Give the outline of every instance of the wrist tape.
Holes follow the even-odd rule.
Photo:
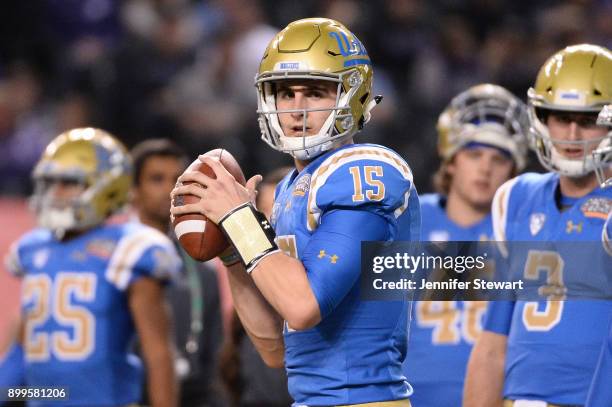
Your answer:
[[[256,210],[251,203],[247,202],[233,209],[220,220],[218,224],[221,229],[233,246],[249,274],[255,267],[259,261],[269,254],[278,251],[278,247],[275,242],[275,232],[263,213]]]

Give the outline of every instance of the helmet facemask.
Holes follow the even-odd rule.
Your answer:
[[[369,121],[373,107],[380,101],[382,97],[374,97],[372,93],[372,83],[373,73],[370,59],[365,48],[358,38],[339,22],[324,18],[309,18],[292,22],[272,39],[264,53],[255,82],[258,95],[258,118],[262,139],[274,149],[287,153],[300,160],[311,160],[325,151],[335,148],[358,132]],[[327,108],[283,110],[278,110],[276,90],[278,82],[287,80],[326,81],[337,84],[335,104]],[[301,136],[291,137],[283,133],[278,114],[300,113],[303,118],[303,130],[307,128],[309,114],[328,110],[329,114],[317,133],[309,135],[302,131]],[[321,122],[317,113],[317,125]]]
[[[35,172],[34,177],[34,193],[31,199],[31,205],[37,216],[37,222],[40,227],[52,230],[58,238],[62,238],[66,232],[82,230],[88,227],[84,221],[87,207],[88,204],[84,198],[85,194],[89,187],[84,174],[43,174],[39,172]],[[77,187],[80,187],[80,191],[75,196],[69,197],[57,197],[54,189],[59,188],[58,184],[73,184]]]
[[[532,147],[535,151],[541,163],[547,170],[555,172],[563,176],[576,178],[585,176],[595,171],[596,165],[592,154],[596,150],[604,149],[611,145],[612,133],[611,131],[599,138],[588,140],[562,140],[553,138],[550,134],[548,126],[545,122],[548,115],[556,110],[535,107],[530,100],[529,115],[531,124],[530,133],[530,142]],[[573,148],[582,150],[582,156],[575,158],[567,158],[558,150],[562,148]],[[575,113],[586,113],[590,114],[595,112],[578,111]]]
[[[612,168],[612,145],[595,150],[592,154],[595,171],[598,180],[602,188],[612,187],[612,177],[608,177],[607,172]],[[597,124],[603,126],[607,126],[612,130],[612,104],[604,106],[604,107],[598,115]]]
[[[308,72],[287,72],[279,74],[270,74],[258,79],[256,83],[258,94],[258,117],[263,140],[274,149],[287,153],[300,160],[311,160],[325,151],[335,148],[338,144],[354,135],[370,119],[370,111],[376,103],[370,105],[364,114],[364,118],[361,123],[355,123],[351,110],[350,102],[358,91],[362,83],[361,75],[358,69],[352,69],[336,75],[332,74],[319,75]],[[278,110],[276,100],[276,89],[279,81],[296,79],[313,80],[322,80],[337,83],[335,105],[328,108],[311,108]],[[303,131],[301,137],[292,137],[284,135],[279,118],[279,114],[290,114],[292,113],[301,113],[303,118]],[[329,115],[316,135],[306,135],[306,128],[309,112],[329,111]],[[344,82],[349,84],[348,92],[344,90]]]
[[[612,177],[607,177],[607,171],[609,171],[612,166],[612,146],[608,146],[608,147],[596,150],[592,153],[595,172],[599,183],[602,188],[612,187]]]

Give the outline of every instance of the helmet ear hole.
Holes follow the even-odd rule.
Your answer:
[[[112,190],[114,191],[110,191],[107,195],[107,199],[112,202],[114,202],[116,200],[118,193],[116,190]]]

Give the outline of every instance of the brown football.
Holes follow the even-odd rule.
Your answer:
[[[198,214],[187,214],[174,217],[173,224],[174,231],[181,245],[190,256],[199,261],[207,261],[217,256],[225,250],[229,244],[224,235],[217,225],[207,219],[204,215]],[[245,185],[246,181],[243,173],[239,165],[235,159],[227,150],[221,149],[215,149],[203,154],[207,156],[217,157],[221,163],[234,177],[241,185]],[[216,178],[212,169],[206,164],[197,159],[185,171],[199,171],[212,178]],[[182,195],[174,197],[173,206],[179,206],[197,202],[200,198],[193,195]]]

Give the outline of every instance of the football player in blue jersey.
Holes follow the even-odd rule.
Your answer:
[[[604,47],[583,44],[568,47],[554,54],[541,68],[534,86],[528,93],[529,100],[532,144],[541,162],[551,172],[544,174],[524,174],[507,182],[497,191],[492,208],[495,239],[502,241],[536,241],[557,242],[560,246],[564,241],[600,242],[603,224],[612,206],[612,188],[601,188],[594,172],[593,150],[610,146],[612,135],[611,128],[597,124],[598,113],[612,101],[612,53]],[[464,399],[464,406],[501,406],[504,397],[504,406],[584,406],[602,342],[607,334],[607,322],[612,311],[612,301],[565,301],[565,295],[552,295],[538,301],[498,301],[490,303],[484,330],[474,348],[469,362]],[[524,267],[525,279],[545,278],[543,287],[572,287],[573,277],[587,280],[574,273],[598,273],[596,264],[605,264],[604,251],[599,257],[586,260],[576,251],[570,256],[563,252],[537,250],[529,255]]]
[[[526,160],[528,121],[526,105],[505,89],[494,84],[482,84],[470,88],[456,96],[440,116],[438,122],[438,149],[442,162],[434,180],[439,193],[422,195],[420,201],[422,219],[421,238],[425,241],[475,241],[492,239],[491,202],[498,187],[524,168]],[[480,332],[486,305],[484,301],[426,301],[417,301],[413,306],[414,313],[409,333],[408,353],[404,366],[405,373],[414,390],[411,400],[415,406],[457,407],[461,405],[465,371],[471,348]]]
[[[586,407],[604,407],[612,405],[612,386],[610,386],[610,378],[612,375],[612,316],[611,314],[610,327],[607,339],[603,343],[598,363],[592,383],[589,392]],[[602,186],[608,188],[612,187],[612,176],[606,179],[606,171],[608,171],[612,161],[609,157],[612,153],[612,146],[597,150],[593,152],[598,180]],[[607,253],[612,257],[612,210],[608,216],[602,232],[602,243]],[[606,106],[600,113],[598,119],[598,124],[608,126],[612,129],[612,104]]]
[[[127,202],[131,179],[131,161],[124,147],[111,135],[99,129],[79,128],[60,134],[49,144],[33,172],[35,191],[32,200],[40,227],[28,233],[13,245],[7,260],[9,270],[22,278],[22,335],[0,366],[0,387],[20,384],[32,387],[63,387],[69,392],[60,405],[75,406],[123,406],[139,402],[143,377],[142,363],[130,351],[134,333],[138,333],[142,347],[149,386],[149,396],[153,406],[175,406],[177,397],[168,319],[163,296],[163,284],[173,276],[180,265],[180,260],[170,240],[156,230],[137,223],[106,223],[107,219]],[[40,399],[28,402],[32,406],[57,405],[57,402]]]
[[[236,310],[251,339],[267,364],[287,367],[289,392],[297,405],[320,406],[352,405],[408,406],[412,390],[402,372],[407,340],[408,302],[361,301],[359,290],[361,241],[418,240],[420,225],[418,199],[409,166],[396,152],[378,145],[353,143],[353,136],[368,123],[372,109],[380,99],[372,94],[372,65],[365,48],[353,33],[336,21],[323,18],[310,18],[291,23],[271,41],[263,56],[256,82],[259,104],[258,112],[262,138],[274,149],[293,155],[295,167],[277,186],[271,224],[252,206],[253,190],[260,177],[250,178],[245,189],[214,159],[202,158],[215,171],[216,180],[194,171],[183,174],[180,181],[195,181],[207,188],[192,184],[175,188],[173,195],[193,194],[202,198],[199,203],[171,208],[174,215],[199,212],[221,226],[232,243],[236,255],[226,254],[221,258],[230,266],[229,277]]]

